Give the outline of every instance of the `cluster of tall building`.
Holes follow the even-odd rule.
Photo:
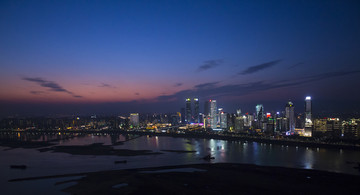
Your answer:
[[[199,98],[186,98],[185,103],[185,108],[183,108],[181,112],[184,117],[182,117],[182,123],[185,124],[200,124],[204,126],[204,128],[211,128],[214,130],[225,130],[227,127],[227,113],[224,112],[222,108],[218,108],[217,105],[217,101],[215,100],[209,100],[204,102],[204,112],[202,113],[199,112]]]
[[[188,124],[198,126],[202,126],[202,128],[211,129],[216,131],[220,131],[224,130],[235,133],[259,133],[269,135],[292,135],[296,134],[302,136],[308,137],[329,138],[338,138],[353,139],[360,138],[360,119],[341,120],[338,118],[313,118],[312,113],[312,100],[310,96],[305,97],[304,111],[295,115],[295,107],[293,102],[289,101],[285,104],[284,111],[280,112],[265,112],[263,104],[257,104],[253,114],[249,113],[241,113],[241,109],[236,109],[236,113],[226,113],[223,109],[218,107],[216,100],[208,100],[204,102],[204,112],[200,114],[199,107],[199,98],[185,99],[185,106],[182,110],[183,113],[163,114],[143,114],[141,118],[138,113],[131,113],[127,120],[117,122],[117,125],[121,128],[128,126],[127,128],[134,129],[151,125],[162,124],[167,124],[171,126],[176,126],[180,124]],[[75,118],[71,123],[76,125],[79,121]],[[97,126],[101,125],[98,121]]]
[[[182,118],[182,122],[185,123],[200,123],[201,121],[200,122],[199,104],[199,99],[197,98],[192,98],[194,99],[188,98],[186,100],[185,109],[186,110],[182,109],[181,113],[183,117]]]
[[[206,128],[210,128],[214,130],[227,130],[237,132],[247,131],[252,130],[258,132],[274,134],[285,134],[289,135],[296,134],[300,134],[304,136],[312,136],[313,126],[311,98],[309,95],[305,99],[304,119],[298,119],[295,115],[295,107],[292,101],[288,101],[283,112],[265,112],[264,106],[261,104],[255,105],[255,114],[242,114],[240,109],[237,109],[235,114],[231,114],[224,112],[222,108],[218,108],[217,101],[215,100],[208,100],[204,102],[204,113],[199,113],[199,98],[187,98],[185,101],[185,108],[182,109],[182,115],[184,115],[182,122],[184,124],[201,123]]]
[[[254,123],[252,126],[253,129],[258,132],[263,132],[269,134],[285,134],[289,135],[298,134],[305,136],[312,137],[313,126],[311,97],[308,95],[305,99],[305,106],[304,113],[297,116],[295,114],[295,107],[293,102],[289,100],[286,104],[283,112],[265,112],[264,106],[261,104],[256,105],[255,109],[256,111],[254,115]],[[306,116],[303,119],[302,116]],[[245,116],[242,117],[245,118]]]

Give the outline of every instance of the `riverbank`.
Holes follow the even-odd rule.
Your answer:
[[[264,137],[248,135],[226,134],[219,134],[203,132],[189,132],[185,133],[161,132],[139,131],[112,130],[105,130],[101,131],[95,130],[63,130],[59,131],[57,130],[37,131],[33,130],[29,131],[5,131],[1,130],[0,133],[16,133],[20,132],[25,133],[57,133],[80,134],[125,134],[138,135],[161,136],[167,136],[181,138],[211,139],[223,140],[232,141],[247,141],[256,142],[289,146],[299,146],[315,148],[325,148],[342,149],[355,150],[360,151],[360,143],[331,143],[317,142],[309,140],[300,140],[289,138],[281,138],[283,139]],[[0,140],[0,146],[3,145]]]
[[[317,193],[326,194],[357,194],[360,189],[358,184],[360,180],[360,176],[335,173],[322,171],[252,165],[248,164],[218,163],[220,164],[200,164],[146,168],[97,172],[77,174],[75,176],[84,176],[80,179],[67,181],[72,182],[76,181],[75,185],[65,188],[62,191],[72,194],[259,194],[263,193],[290,194],[313,194]],[[60,177],[74,176],[74,174],[67,175],[51,176],[32,178],[27,178],[11,180],[11,182],[19,181]]]

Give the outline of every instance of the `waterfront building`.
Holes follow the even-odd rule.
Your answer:
[[[227,129],[231,131],[229,132],[233,132],[234,131],[234,127],[235,123],[236,114],[233,114],[227,113]]]
[[[216,100],[209,100],[210,104],[210,111],[209,118],[210,126],[212,129],[216,129],[217,127],[217,104]]]
[[[199,113],[200,115],[199,110],[199,100],[198,98],[194,98],[194,117],[193,115],[194,121],[195,123],[199,123],[200,122],[200,118]]]
[[[264,112],[264,108],[262,104],[258,104],[257,106],[256,104],[256,113],[255,118],[257,121],[261,121],[263,120]]]
[[[234,129],[236,133],[238,133],[244,131],[244,127],[245,125],[244,123],[246,119],[247,119],[245,115],[243,116],[236,116],[234,123],[235,123],[234,125]]]
[[[276,118],[276,126],[274,131],[279,133],[281,134],[285,133],[288,129],[288,119],[285,117],[280,117]]]
[[[264,118],[265,113],[264,112],[264,108],[262,104],[258,104],[257,106],[256,104],[255,120],[256,121],[254,125],[255,129],[257,129],[264,130],[263,126],[264,120],[265,116]]]
[[[275,131],[275,125],[276,127],[275,120],[271,118],[271,120],[270,118],[266,124],[265,122],[266,126],[266,130],[264,132],[269,135],[274,135]]]
[[[312,121],[312,105],[311,96],[307,96],[305,99],[305,121],[304,136],[309,137],[313,136],[312,135],[313,122]]]
[[[206,117],[204,114],[200,113],[199,114],[199,123],[203,123],[204,124],[204,120]],[[205,127],[206,126],[204,126],[204,127]]]
[[[295,127],[297,129],[303,129],[304,131],[305,127],[305,113],[297,113],[295,122],[296,122]]]
[[[218,108],[217,116],[216,123],[218,128],[220,128],[220,119],[221,121],[220,117],[220,113],[223,112],[223,108]]]
[[[342,124],[343,130],[343,134],[344,138],[349,139],[359,139],[360,137],[360,119],[349,119],[351,120],[344,121]]]
[[[191,99],[189,98],[186,99],[185,112],[186,112],[185,116],[185,120],[187,124],[188,124],[192,122],[192,114],[191,103]]]
[[[219,114],[220,118],[219,116],[220,120],[220,128],[223,129],[227,129],[227,113],[221,112]]]
[[[288,120],[288,130],[290,134],[294,133],[295,131],[295,119],[294,106],[292,102],[290,100],[286,105],[285,109],[285,113],[286,117]]]
[[[244,119],[244,127],[249,128],[251,128],[253,124],[254,118],[255,117],[251,114],[246,113],[243,117]]]
[[[313,136],[316,137],[327,137],[338,138],[341,136],[342,132],[341,130],[342,126],[341,122],[339,118],[324,118],[320,119],[315,119],[314,122],[314,127]]]

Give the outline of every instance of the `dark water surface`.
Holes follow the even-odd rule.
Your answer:
[[[41,141],[52,140],[54,144],[63,146],[68,145],[85,145],[95,143],[103,143],[106,145],[111,145],[116,142],[123,141],[123,145],[117,145],[113,147],[119,149],[142,150],[150,150],[163,153],[155,155],[123,156],[72,155],[67,153],[39,152],[38,149],[26,149],[18,148],[0,147],[0,184],[3,194],[15,194],[44,193],[61,194],[60,190],[72,183],[68,183],[54,186],[55,182],[70,180],[73,178],[44,179],[39,180],[16,182],[6,182],[10,179],[29,177],[97,171],[106,170],[151,167],[200,163],[209,163],[201,159],[205,155],[210,154],[216,158],[211,163],[223,162],[236,163],[246,163],[260,165],[322,170],[349,174],[360,175],[359,171],[353,168],[355,165],[348,162],[360,162],[360,151],[337,149],[311,148],[270,144],[265,144],[254,142],[216,140],[212,139],[197,139],[177,138],[161,136],[146,136],[97,134],[72,135],[67,139],[62,135],[49,135],[43,134],[24,139],[24,134],[18,137],[22,139]],[[10,169],[9,165],[27,165],[28,168],[24,170]],[[186,153],[166,152],[161,150],[176,150],[197,151]],[[127,160],[127,163],[122,163],[116,164],[113,162],[122,160]]]

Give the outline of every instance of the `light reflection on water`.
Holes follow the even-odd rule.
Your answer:
[[[135,135],[83,134],[64,139],[59,139],[59,135],[31,135],[37,140],[59,140],[53,142],[60,145],[83,145],[95,143],[102,143],[109,145],[123,141],[123,145],[113,146],[118,149],[143,150],[151,150],[155,152],[161,152],[164,154],[125,157],[121,156],[96,156],[74,155],[59,153],[45,152],[41,153],[34,149],[17,149],[3,150],[8,148],[0,147],[0,172],[5,174],[0,174],[0,187],[9,179],[59,174],[76,173],[114,169],[123,169],[147,167],[201,163],[209,163],[201,159],[203,156],[210,154],[215,157],[210,163],[226,162],[233,163],[245,163],[269,166],[277,166],[297,168],[314,169],[360,175],[358,171],[352,168],[354,165],[345,162],[360,162],[360,152],[351,150],[328,149],[322,148],[309,148],[297,146],[291,146],[242,141],[232,141],[208,139],[198,139],[178,138],[159,136],[143,136],[139,137]],[[12,170],[8,167],[14,164],[26,164],[29,168],[25,170]],[[161,150],[176,150],[197,151],[190,153],[183,153],[165,152]],[[114,160],[127,160],[127,164],[114,164]],[[23,135],[14,135],[28,141]]]

